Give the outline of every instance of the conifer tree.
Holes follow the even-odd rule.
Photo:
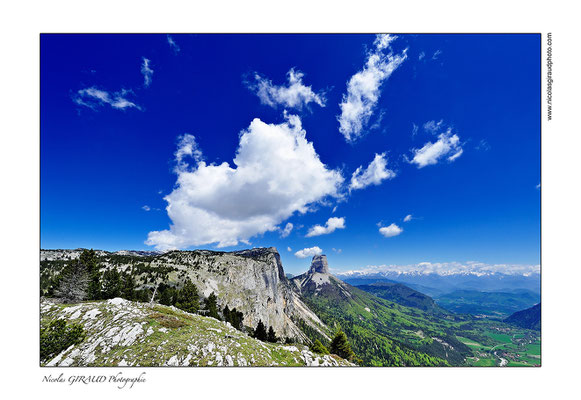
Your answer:
[[[214,317],[212,318],[220,319],[218,313],[217,298],[213,291],[205,301],[205,303],[204,308],[209,311],[208,312],[207,316]]]
[[[187,312],[194,313],[198,312],[199,306],[199,297],[196,286],[188,279],[185,283],[183,288],[179,291],[177,296],[176,307],[177,307]]]
[[[270,326],[268,332],[267,337],[267,341],[272,343],[276,343],[278,340],[278,339],[272,326]]]
[[[89,280],[88,285],[88,298],[92,300],[100,299],[101,295],[101,276],[97,262],[97,255],[93,249],[90,250],[84,249],[81,254],[79,258],[80,263],[84,265],[87,269],[88,277]]]
[[[336,333],[332,341],[329,349],[332,354],[335,354],[347,360],[354,360],[355,356],[348,341],[347,337],[343,331],[340,328]]]
[[[103,275],[103,284],[101,298],[104,299],[110,299],[121,296],[122,287],[121,274],[115,267],[106,271]]]
[[[136,296],[135,295],[135,281],[131,273],[125,273],[123,274],[122,285],[122,297],[126,299],[131,301],[135,300]]]
[[[231,322],[232,326],[238,330],[242,330],[243,326],[243,322],[244,316],[242,312],[241,311],[237,311],[234,307],[230,312]]]
[[[166,289],[161,292],[160,299],[160,303],[167,306],[175,305],[177,294],[176,290],[175,289],[171,287],[167,287]]]
[[[257,339],[262,341],[266,341],[267,339],[267,332],[265,326],[261,320],[260,320],[256,328],[255,329],[254,334],[253,336]]]
[[[232,326],[233,324],[231,312],[228,306],[226,305],[223,310],[222,312],[223,318],[224,321],[229,322]]]
[[[58,287],[55,291],[55,293],[58,297],[62,298],[64,302],[77,302],[83,300],[87,297],[88,277],[87,268],[77,260],[76,260],[65,267],[62,272]]]

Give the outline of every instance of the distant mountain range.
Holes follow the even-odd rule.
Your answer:
[[[511,275],[499,273],[478,274],[468,273],[452,273],[445,275],[434,273],[400,273],[387,271],[385,272],[359,272],[337,273],[338,277],[349,284],[357,286],[362,285],[370,285],[377,282],[401,283],[424,294],[434,297],[458,290],[466,290],[511,292],[517,290],[528,290],[540,294],[540,274],[520,275]]]

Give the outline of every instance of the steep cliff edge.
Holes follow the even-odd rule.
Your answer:
[[[219,307],[228,306],[244,313],[243,324],[254,329],[261,319],[268,327],[272,326],[278,337],[292,338],[301,342],[309,342],[307,336],[297,325],[305,325],[327,337],[329,330],[292,289],[291,284],[285,276],[283,267],[277,249],[272,247],[229,252],[220,252],[204,250],[186,251],[171,251],[163,254],[130,252],[125,251],[114,253],[98,251],[98,261],[102,271],[115,268],[121,271],[132,271],[138,285],[151,288],[163,283],[180,288],[188,278],[196,285],[200,294],[205,298],[213,292],[217,295]],[[56,273],[70,260],[78,258],[79,250],[41,250],[41,272]]]

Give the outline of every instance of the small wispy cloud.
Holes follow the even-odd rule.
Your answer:
[[[403,229],[394,223],[386,227],[383,227],[379,228],[379,232],[385,237],[393,237],[398,235],[402,233]]]
[[[413,217],[411,216],[413,215],[409,214],[405,216],[403,221],[406,222],[407,222],[411,221]]]
[[[261,103],[275,108],[281,106],[300,110],[311,103],[315,103],[324,108],[326,100],[323,92],[315,93],[311,86],[307,86],[303,84],[304,73],[293,68],[287,72],[288,85],[276,85],[270,80],[255,72],[254,82],[246,82],[247,87],[259,97]]]
[[[329,234],[333,232],[338,229],[345,229],[345,218],[341,217],[342,218],[332,217],[326,221],[325,226],[317,225],[310,228],[306,236],[307,237],[311,237]]]
[[[432,58],[433,60],[437,60],[438,58],[442,53],[442,51],[440,50],[436,50],[433,55]]]
[[[170,47],[174,53],[175,54],[179,53],[181,49],[170,35],[167,35],[167,41]]]
[[[482,139],[475,147],[476,150],[487,151],[491,149],[491,147],[488,142],[484,139]]]
[[[175,166],[175,172],[183,172],[187,170],[190,166],[186,159],[189,158],[193,159],[195,164],[199,164],[203,159],[203,154],[198,145],[194,136],[190,134],[186,134],[178,136],[178,143],[176,152],[174,154],[176,168]]]
[[[150,211],[151,209],[148,205],[144,205],[143,207],[142,205],[142,209],[146,211]]]
[[[539,190],[541,189],[541,183],[539,183],[536,185],[536,189]]]
[[[387,162],[386,153],[376,154],[371,163],[364,170],[361,165],[352,175],[348,190],[356,190],[364,188],[371,185],[379,185],[383,180],[395,178],[396,174],[394,171],[387,168]]]
[[[407,49],[400,54],[394,54],[389,45],[398,37],[380,34],[376,36],[373,49],[368,55],[364,68],[352,76],[347,83],[347,93],[343,95],[342,101],[339,105],[342,113],[338,116],[339,130],[347,142],[352,142],[362,136],[364,130],[373,114],[380,96],[380,87],[403,62],[407,57]],[[387,54],[384,53],[387,48]]]
[[[432,134],[437,134],[441,129],[443,124],[443,120],[441,120],[437,122],[434,120],[432,120],[425,123],[424,122],[423,129],[427,132],[428,132]]]
[[[426,55],[424,51],[423,51],[419,54],[418,58],[421,62],[422,58],[423,60],[425,56]]]
[[[295,253],[294,255],[298,258],[303,259],[308,257],[312,257],[318,255],[322,255],[323,252],[322,249],[317,246],[316,246],[309,248],[305,248],[296,252]]]
[[[417,134],[419,130],[419,126],[414,123],[412,123],[412,136],[413,138]]]
[[[460,142],[459,136],[452,133],[452,128],[448,128],[444,132],[440,133],[436,142],[427,142],[422,148],[416,149],[412,149],[413,158],[407,162],[415,164],[420,168],[430,165],[437,164],[441,159],[446,158],[449,162],[453,162],[463,154],[462,144]],[[434,121],[430,121],[424,124],[424,129],[429,132],[435,134],[439,132],[443,129],[442,125],[443,121],[437,123]]]
[[[78,90],[76,94],[72,96],[72,99],[75,104],[86,107],[96,111],[99,108],[105,105],[108,105],[115,109],[123,110],[130,108],[135,108],[141,111],[141,107],[127,99],[127,95],[132,94],[131,90],[122,90],[119,92],[110,93],[104,90],[98,89],[95,87],[90,87],[84,89]]]
[[[151,70],[150,64],[150,60],[144,57],[143,56],[142,61],[141,72],[144,78],[144,85],[145,87],[149,87],[152,81],[152,76],[154,72],[152,68]]]
[[[292,249],[289,245],[287,248],[288,253],[289,252],[293,251],[292,250]]]
[[[289,235],[292,231],[294,226],[293,225],[291,222],[287,223],[283,230],[282,229],[280,236],[282,237],[280,238],[285,238],[289,236]]]

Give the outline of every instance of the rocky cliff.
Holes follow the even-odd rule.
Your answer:
[[[152,253],[120,252],[114,253],[102,252],[98,253],[101,270],[116,268],[122,271],[132,271],[137,278],[137,283],[143,287],[154,287],[162,282],[180,288],[187,279],[192,279],[202,297],[207,297],[213,292],[217,295],[220,308],[227,305],[230,309],[235,308],[244,313],[244,325],[254,328],[261,319],[267,326],[272,326],[278,337],[290,337],[305,343],[309,340],[297,324],[305,325],[327,337],[328,329],[291,288],[291,284],[285,276],[283,267],[277,249],[270,247],[231,252],[219,252],[203,250],[187,251],[172,251],[161,254]],[[62,261],[78,258],[79,250],[42,250],[40,255],[46,269],[62,267]]]

